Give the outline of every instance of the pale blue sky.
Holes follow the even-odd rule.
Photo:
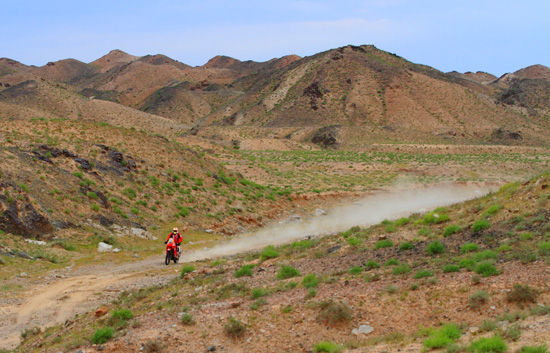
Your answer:
[[[550,1],[468,0],[447,1],[417,0],[348,0],[332,1],[298,0],[256,1],[234,0],[143,1],[137,0],[55,1],[16,1],[0,0],[0,57],[8,57],[28,64],[43,65],[47,62],[70,57],[89,62],[116,48],[138,55],[162,53],[190,65],[201,65],[214,55],[223,54],[243,60],[250,59],[260,61],[289,54],[308,55],[347,44],[371,44],[415,62],[429,65],[443,71],[485,71],[498,75],[537,63],[550,66]]]

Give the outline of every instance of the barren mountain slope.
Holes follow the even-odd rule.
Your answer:
[[[0,102],[5,103],[10,106],[11,115],[1,111],[5,117],[22,117],[27,118],[38,117],[42,115],[32,115],[37,111],[49,116],[61,118],[90,120],[96,122],[102,122],[124,127],[142,129],[153,132],[170,135],[187,127],[166,118],[149,114],[118,104],[102,100],[89,99],[72,91],[73,87],[60,84],[51,84],[46,81],[39,81],[29,80],[0,91]],[[14,105],[21,109],[13,110]]]
[[[206,127],[200,134],[207,136],[219,133],[215,125],[232,126],[238,131],[240,126],[256,126],[258,135],[278,135],[282,137],[292,129],[290,137],[295,136],[300,139],[312,138],[313,130],[333,126],[332,134],[340,145],[347,146],[364,143],[369,140],[388,139],[402,141],[444,141],[467,142],[491,141],[501,143],[548,143],[549,120],[542,117],[532,119],[526,117],[517,109],[501,105],[493,97],[494,89],[475,81],[440,72],[432,68],[411,63],[395,55],[381,51],[372,46],[348,46],[302,59],[278,70],[252,74],[236,81],[233,86],[247,93],[225,108],[214,112],[201,122],[200,126]],[[518,132],[517,138],[505,138],[494,131]]]

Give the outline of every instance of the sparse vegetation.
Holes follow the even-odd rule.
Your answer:
[[[181,318],[181,320],[182,324],[187,325],[193,325],[195,322],[193,316],[189,313],[184,313]]]
[[[237,278],[239,278],[245,276],[252,276],[252,270],[254,267],[253,263],[248,265],[244,265],[239,268],[240,269],[235,270],[234,276]]]
[[[432,241],[426,248],[426,252],[430,255],[434,255],[443,253],[445,251],[445,247],[442,242],[436,241]]]
[[[342,302],[337,302],[330,300],[329,301],[323,302],[319,304],[320,311],[318,315],[318,320],[323,323],[327,325],[334,325],[343,322],[351,320],[352,316],[352,311],[350,307],[346,304]]]
[[[260,257],[261,261],[266,261],[264,260],[275,258],[279,256],[279,252],[276,250],[274,246],[270,245],[263,249],[263,250]]]
[[[302,284],[305,288],[314,288],[318,286],[319,281],[318,277],[314,274],[309,274],[303,277]]]
[[[482,219],[484,220],[479,220],[475,222],[472,226],[472,231],[476,233],[480,232],[490,227],[491,225],[489,221]]]
[[[495,265],[489,262],[484,262],[476,265],[474,271],[478,274],[482,275],[483,277],[487,277],[497,275],[499,274],[499,272],[496,268]]]
[[[482,306],[487,303],[489,298],[489,294],[487,292],[483,290],[478,290],[480,291],[477,291],[471,295],[470,296],[468,302],[470,308],[473,309],[478,309]]]
[[[237,319],[233,317],[229,317],[226,322],[224,326],[224,333],[230,337],[235,338],[241,337],[245,332],[246,330],[246,325]]]
[[[193,272],[195,269],[193,265],[183,265],[180,274],[180,278],[182,278],[187,274]]]
[[[510,292],[507,293],[506,298],[507,302],[520,303],[530,303],[528,302],[534,303],[539,295],[538,291],[534,289],[527,285],[515,284]]]
[[[98,329],[94,334],[91,339],[91,342],[95,344],[102,344],[106,342],[113,337],[114,332],[114,328],[110,327],[103,327],[105,328]]]
[[[384,248],[391,247],[393,246],[393,242],[392,241],[388,239],[378,241],[375,245],[375,249],[379,249]]]
[[[335,353],[339,353],[343,351],[344,347],[335,343],[327,341],[322,341],[321,343],[315,344],[313,348],[313,352],[320,352]]]
[[[299,271],[293,267],[288,265],[282,265],[279,269],[277,276],[278,279],[286,279],[298,276],[300,275]]]
[[[481,338],[471,343],[470,349],[475,353],[499,353],[507,351],[507,346],[500,336],[494,336],[489,338]]]
[[[458,233],[461,229],[458,225],[450,225],[446,227],[445,228],[443,234],[444,237],[447,237],[454,234]]]
[[[479,247],[476,243],[466,243],[462,245],[461,250],[462,253],[467,253],[476,251],[480,248]]]
[[[439,348],[443,348],[455,342],[461,335],[461,331],[457,325],[453,324],[445,324],[440,328],[431,332],[428,338],[424,342],[424,347],[431,349]]]

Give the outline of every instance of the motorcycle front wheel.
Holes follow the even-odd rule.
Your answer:
[[[169,265],[171,259],[170,252],[167,252],[166,254],[165,261],[165,265]]]

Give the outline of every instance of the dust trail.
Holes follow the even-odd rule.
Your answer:
[[[279,245],[303,238],[309,235],[320,236],[331,234],[347,230],[353,226],[369,226],[379,223],[385,219],[394,219],[407,216],[416,212],[426,212],[434,208],[468,200],[485,195],[491,190],[488,186],[480,185],[448,184],[416,189],[377,193],[348,205],[337,207],[328,211],[326,215],[311,217],[305,220],[272,225],[253,233],[244,234],[225,243],[220,244],[208,249],[198,250],[182,257],[182,262],[193,261],[222,256],[227,256],[262,248],[267,245]]]

